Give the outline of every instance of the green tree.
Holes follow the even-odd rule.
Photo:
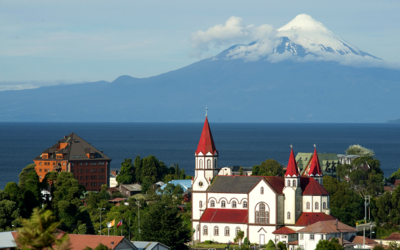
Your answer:
[[[239,175],[243,175],[243,169],[241,165],[239,168]]]
[[[278,241],[277,247],[281,250],[287,250],[286,245],[285,243],[284,245],[284,243],[280,241],[279,243]]]
[[[330,207],[332,215],[338,218],[342,222],[349,225],[354,226],[356,221],[362,219],[364,216],[364,199],[357,194],[351,187],[347,182],[341,182],[334,178],[330,176],[324,176],[323,179],[324,187],[330,194]]]
[[[19,184],[18,184],[20,188],[24,189],[25,187],[25,181],[28,179],[27,174],[32,171],[35,171],[35,164],[30,164],[23,168],[19,175]]]
[[[22,192],[18,185],[14,182],[11,182],[7,183],[4,189],[4,193],[7,193],[12,201],[16,202],[17,205],[18,203],[18,207],[22,207]]]
[[[189,242],[191,233],[188,227],[184,226],[184,222],[180,215],[178,217],[178,212],[176,207],[170,207],[169,203],[160,202],[150,204],[148,212],[143,215],[143,221],[141,218],[141,240],[148,241],[157,241],[167,245],[171,247],[171,249],[186,249],[185,243]]]
[[[253,175],[264,176],[283,176],[283,167],[277,161],[272,159],[268,159],[260,164],[260,166],[258,166],[258,168],[253,167]]]
[[[135,172],[136,176],[136,181],[141,182],[142,182],[142,171],[143,161],[140,157],[140,155],[137,155],[134,161],[134,165],[136,173]]]
[[[180,180],[184,180],[186,177],[185,171],[183,168],[180,172]]]
[[[239,241],[240,245],[241,244],[244,237],[244,231],[241,231],[241,230],[237,232],[237,236],[236,236]]]
[[[15,201],[11,200],[9,194],[4,192],[0,190],[0,231],[9,231],[13,230],[12,225],[18,225],[16,220],[20,217],[20,209],[18,205]]]
[[[392,173],[393,174],[389,177],[396,179],[400,179],[400,167],[396,172]]]
[[[132,163],[132,159],[124,159],[124,162],[121,163],[121,170],[117,176],[116,181],[117,179],[118,184],[128,184],[133,183],[136,181],[135,174],[135,169],[133,164]]]
[[[265,248],[265,250],[276,250],[275,244],[274,244],[272,240],[269,240]]]
[[[143,159],[142,176],[143,183],[146,176],[151,183],[151,184],[155,183],[157,180],[157,167],[159,164],[159,163],[155,156],[154,156],[151,155],[147,157]]]
[[[37,175],[36,171],[33,170],[24,175],[27,178],[24,180],[23,191],[24,209],[22,213],[23,217],[27,218],[32,212],[34,207],[38,207],[40,206],[42,201],[41,194],[40,186],[41,186],[38,175]]]
[[[101,244],[103,243],[99,243],[99,245],[93,250],[111,250],[111,249],[107,247],[108,246]]]
[[[254,165],[252,169],[252,175],[255,176],[260,175],[258,173],[260,169],[261,168],[257,165]]]
[[[350,145],[348,149],[345,152],[350,155],[355,155],[366,156],[371,158],[375,156],[374,151],[361,146],[362,145],[356,144],[354,145]]]
[[[339,243],[339,242],[337,238],[331,238],[331,240],[320,240],[317,245],[315,249],[318,250],[344,250],[344,246],[343,248]]]
[[[348,164],[344,164],[344,165],[339,164],[336,169],[336,175],[339,180],[343,180],[347,175],[348,177],[350,173],[353,168],[352,166]]]
[[[16,243],[22,247],[22,249],[31,249],[36,250],[49,249],[53,249],[54,245],[56,245],[58,249],[69,249],[69,238],[67,234],[60,236],[57,230],[61,222],[57,222],[55,217],[50,210],[42,211],[37,208],[35,208],[30,219],[22,219],[20,220],[22,227],[18,229],[18,235],[16,239]]]

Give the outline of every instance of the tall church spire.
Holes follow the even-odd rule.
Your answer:
[[[310,177],[321,176],[323,175],[319,161],[317,152],[316,147],[316,145],[314,145],[315,148],[312,160],[311,161],[309,171],[308,173]]]
[[[204,155],[208,154],[206,153],[210,153],[213,155],[218,155],[218,151],[216,149],[212,135],[210,127],[208,121],[208,117],[206,116],[202,132],[197,149],[195,153],[195,155],[199,155],[201,153]]]
[[[291,150],[290,157],[288,162],[287,169],[285,175],[285,177],[298,177],[300,175],[299,173],[297,164],[295,158],[292,146],[291,144]]]

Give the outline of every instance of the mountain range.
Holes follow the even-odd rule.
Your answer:
[[[210,121],[221,122],[328,122],[332,123],[355,122],[359,123],[382,122],[397,119],[400,115],[397,109],[400,104],[400,70],[386,67],[383,60],[361,50],[342,39],[310,16],[301,14],[278,30],[274,36],[259,39],[247,44],[234,45],[214,57],[205,59],[179,69],[148,78],[136,78],[129,76],[120,76],[112,82],[101,81],[97,82],[0,92],[0,121],[109,122],[195,122],[202,121],[207,107]]]

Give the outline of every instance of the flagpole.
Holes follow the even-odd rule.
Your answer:
[[[115,219],[114,220],[114,237],[115,235],[115,230],[116,226]]]
[[[121,237],[122,235],[122,218],[121,220]]]

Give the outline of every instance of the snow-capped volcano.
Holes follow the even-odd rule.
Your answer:
[[[368,59],[380,59],[359,49],[355,46],[347,42],[332,32],[321,23],[317,21],[307,14],[300,14],[288,23],[280,28],[272,35],[257,40],[245,45],[236,45],[231,47],[220,54],[216,58],[220,59],[224,58],[237,59],[243,59],[253,61],[258,60],[262,58],[266,58],[271,61],[281,61],[287,59],[301,59],[309,55],[308,59],[323,60],[341,60],[341,56],[346,56],[346,61]]]

